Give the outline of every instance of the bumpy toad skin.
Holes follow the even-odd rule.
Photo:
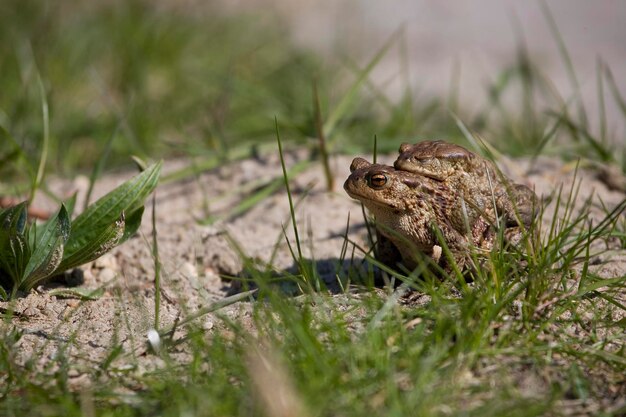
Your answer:
[[[405,143],[400,146],[400,154],[394,164],[395,169],[426,176],[444,183],[461,196],[460,203],[466,207],[459,207],[466,212],[470,223],[481,215],[493,223],[496,219],[495,214],[503,218],[507,228],[516,228],[521,234],[520,224],[529,229],[536,215],[537,198],[534,192],[524,185],[512,183],[509,179],[500,174],[492,162],[481,157],[458,145],[441,141],[424,141],[413,145]],[[516,230],[508,230],[509,235],[515,234]]]
[[[380,237],[376,254],[380,261],[395,268],[398,261],[411,270],[423,261],[423,255],[430,257],[445,268],[447,263],[446,256],[441,256],[440,245],[436,230],[439,230],[457,264],[462,268],[468,256],[468,244],[481,246],[491,226],[479,216],[469,225],[461,221],[453,221],[462,215],[458,212],[457,194],[444,182],[384,165],[372,164],[361,158],[355,158],[350,166],[351,174],[344,184],[344,188],[351,197],[362,202],[369,211],[375,216],[377,231]]]

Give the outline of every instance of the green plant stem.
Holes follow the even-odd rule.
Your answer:
[[[281,164],[285,185],[287,192],[290,210],[292,225],[294,232],[298,254],[298,259],[301,264],[303,259],[299,236],[296,219],[294,206],[292,196],[290,189],[288,176],[284,158],[278,125],[277,118],[275,118],[275,125],[276,135],[278,146]]]
[[[49,136],[49,109],[44,85],[39,73],[37,78],[41,99],[42,116],[43,126],[43,134],[41,151],[38,168],[30,196],[29,201],[33,201],[37,190],[40,185],[44,175],[48,152],[50,134]]]
[[[319,145],[327,186],[327,191],[331,192],[334,191],[334,177],[331,171],[329,163],[329,157],[326,145],[326,139],[325,137],[322,119],[317,84],[315,80],[313,82],[313,101],[315,117],[315,124],[319,141]]]
[[[156,219],[156,191],[152,198],[152,254],[154,262],[155,284],[154,329],[158,331],[159,327],[160,319],[161,288],[161,265],[158,246]]]
[[[258,291],[255,289],[230,296],[217,301],[209,306],[200,309],[194,313],[189,315],[184,319],[162,329],[159,333],[162,337],[171,334],[179,327],[187,324],[194,320],[207,314],[248,298],[255,294]]]

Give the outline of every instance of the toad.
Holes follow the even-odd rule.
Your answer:
[[[496,214],[504,220],[505,227],[514,227],[522,225],[526,228],[530,227],[536,214],[537,198],[534,192],[527,186],[514,183],[499,172],[492,162],[458,145],[439,140],[435,141],[424,141],[414,144],[403,143],[398,150],[400,154],[393,165],[397,169],[429,177],[446,184],[460,196],[459,202],[466,207],[457,207],[466,211],[470,224],[478,216],[487,215],[491,221],[496,220],[492,214]],[[464,219],[460,216],[456,221]],[[495,206],[495,213],[491,210]]]
[[[374,255],[385,264],[395,268],[399,262],[411,270],[422,262],[426,256],[449,272],[452,264],[447,256],[442,256],[442,243],[447,247],[452,258],[461,269],[471,264],[471,246],[480,251],[490,251],[494,246],[497,228],[503,225],[505,242],[515,244],[519,242],[525,230],[532,226],[535,213],[536,197],[533,191],[521,184],[515,184],[497,172],[494,164],[459,146],[440,141],[427,141],[414,145],[402,144],[400,154],[393,167],[379,164],[372,164],[361,158],[354,159],[350,167],[351,173],[343,187],[351,197],[361,201],[375,217],[378,240]]]
[[[360,201],[375,216],[378,241],[375,250],[376,258],[383,263],[394,268],[400,263],[412,270],[424,261],[424,255],[445,268],[450,265],[449,260],[441,254],[440,238],[444,240],[457,264],[462,268],[467,258],[469,241],[480,246],[490,224],[477,217],[471,233],[464,233],[456,227],[451,219],[459,215],[455,210],[456,195],[445,182],[435,180],[429,177],[396,169],[391,166],[370,163],[362,158],[355,158],[350,166],[351,174],[344,184],[344,188],[351,197]]]

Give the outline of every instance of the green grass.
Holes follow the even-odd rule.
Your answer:
[[[626,406],[615,401],[623,396],[626,370],[624,306],[625,276],[606,280],[597,275],[593,262],[625,248],[626,227],[621,206],[606,210],[603,222],[590,223],[587,213],[598,204],[590,200],[581,211],[574,211],[573,198],[586,199],[576,185],[555,192],[544,216],[550,227],[525,243],[528,253],[495,253],[470,286],[460,276],[445,282],[396,274],[395,278],[424,294],[420,307],[401,305],[392,289],[376,291],[363,284],[358,292],[330,296],[323,291],[313,260],[303,258],[299,240],[290,243],[299,272],[278,277],[305,294],[288,298],[275,284],[275,273],[242,254],[248,277],[258,285],[258,301],[247,301],[254,331],[224,314],[209,333],[192,314],[176,324],[187,333],[160,328],[160,350],[141,352],[163,365],[141,372],[136,350],[110,347],[100,363],[74,363],[69,352],[79,333],[68,338],[53,355],[44,355],[43,347],[22,358],[24,333],[11,324],[11,310],[0,312],[6,318],[0,325],[0,416],[282,415],[266,405],[272,393],[289,392],[283,415],[335,416],[566,415],[569,407],[605,407],[601,399],[618,406],[604,415],[624,415]],[[152,160],[165,155],[190,158],[189,166],[163,178],[164,183],[189,178],[227,162],[260,153],[275,152],[278,126],[285,150],[302,145],[311,149],[311,159],[289,169],[283,164],[283,176],[246,186],[241,192],[248,196],[219,219],[238,215],[279,190],[285,181],[292,211],[286,224],[296,229],[294,205],[307,203],[290,194],[289,179],[312,163],[327,163],[330,154],[369,154],[376,135],[379,153],[394,152],[400,142],[429,137],[477,144],[482,136],[499,152],[510,155],[550,155],[626,165],[625,152],[614,152],[606,125],[604,103],[615,99],[626,117],[626,107],[609,68],[598,60],[597,86],[602,118],[597,131],[591,131],[579,97],[561,97],[520,42],[515,63],[494,76],[487,105],[468,121],[452,90],[449,97],[415,100],[411,88],[395,103],[368,80],[369,73],[392,48],[403,48],[403,32],[391,35],[358,67],[350,61],[324,60],[289,43],[285,26],[270,16],[223,16],[210,5],[194,11],[157,9],[140,0],[102,2],[6,0],[0,10],[0,194],[47,192],[45,173],[68,176],[90,172],[92,185],[103,172],[129,163],[131,153]],[[566,47],[546,7],[545,14],[575,88],[578,84]],[[343,282],[372,282],[372,277],[355,268],[342,275]],[[94,382],[77,388],[69,383],[79,373]],[[159,265],[156,227],[151,248],[155,265]],[[511,95],[523,98],[512,108],[506,100]],[[351,259],[349,242],[338,258]],[[182,361],[178,355],[180,347],[190,354]],[[52,332],[46,345],[60,342]],[[115,325],[125,327],[123,312]],[[206,306],[200,313],[212,311],[219,306]],[[208,212],[206,223],[218,218]],[[123,311],[123,297],[115,300]]]
[[[251,305],[255,333],[226,318],[209,337],[192,322],[178,325],[189,325],[187,336],[167,337],[169,328],[163,331],[164,346],[159,353],[166,366],[144,374],[118,370],[109,360],[88,368],[78,368],[99,383],[84,390],[68,391],[67,380],[77,365],[67,362],[62,352],[52,359],[48,371],[36,369],[37,352],[24,368],[13,363],[19,331],[6,331],[0,344],[0,370],[4,379],[1,408],[3,415],[83,415],[89,408],[98,410],[97,415],[268,415],[257,391],[269,375],[250,374],[258,355],[271,356],[277,362],[267,370],[290,376],[279,380],[289,387],[273,386],[273,390],[285,389],[295,395],[291,402],[303,408],[308,415],[496,415],[511,414],[523,416],[542,415],[546,412],[559,413],[570,403],[586,400],[591,403],[622,384],[625,367],[623,320],[611,319],[623,307],[618,300],[624,289],[624,278],[605,280],[595,275],[573,255],[590,250],[593,257],[604,253],[590,248],[609,241],[620,231],[618,212],[607,213],[606,221],[592,227],[585,223],[586,211],[572,216],[572,200],[555,198],[560,208],[554,216],[553,226],[533,255],[514,254],[492,258],[492,268],[485,268],[472,287],[425,280],[412,284],[430,300],[418,308],[401,306],[394,300],[370,291],[333,297],[313,292],[292,300],[272,286],[261,285],[270,278],[257,271],[253,277],[261,286],[260,301]],[[173,357],[180,343],[192,356],[181,362]],[[525,270],[516,269],[510,257],[523,257],[529,263]],[[132,352],[111,351],[111,355],[132,358]],[[130,387],[133,393],[119,394],[120,385]],[[624,412],[623,408],[614,410],[614,416]],[[555,221],[571,216],[565,223]]]
[[[309,146],[314,150],[314,157],[327,161],[327,154],[360,152],[369,148],[374,135],[378,135],[380,152],[393,152],[400,142],[419,138],[440,137],[463,143],[465,139],[451,121],[449,110],[465,119],[456,99],[454,74],[449,98],[414,97],[414,88],[405,80],[406,92],[400,101],[393,101],[369,80],[370,71],[394,48],[405,54],[405,34],[399,30],[379,45],[359,68],[350,58],[324,60],[289,43],[285,25],[269,15],[223,16],[209,4],[191,10],[158,8],[143,0],[103,2],[95,5],[75,0],[64,0],[57,8],[36,0],[8,0],[0,12],[0,44],[4,58],[0,63],[0,90],[0,174],[15,180],[29,178],[10,187],[3,183],[0,192],[19,192],[42,180],[45,167],[63,176],[92,170],[105,154],[108,169],[128,163],[129,153],[143,157],[179,156],[194,159],[196,171],[274,148],[273,118],[279,119],[288,145]],[[519,155],[557,153],[573,159],[582,154],[601,162],[611,161],[623,164],[623,152],[614,153],[608,148],[615,139],[607,132],[604,111],[598,132],[590,131],[580,96],[563,97],[534,63],[520,33],[517,60],[494,77],[494,83],[488,88],[490,101],[465,123],[506,154]],[[624,103],[609,68],[598,61],[598,94],[601,103],[614,99],[622,109]],[[576,92],[578,83],[564,43],[546,10],[546,23],[552,30]],[[515,106],[506,105],[510,96],[523,97]],[[402,64],[404,74],[409,72],[408,64]]]
[[[9,141],[0,141],[0,158],[9,162],[1,165],[5,175],[14,174],[16,167],[25,171],[38,160],[43,137],[47,138],[49,154],[45,162],[55,173],[66,174],[89,170],[109,147],[108,165],[112,167],[127,163],[129,154],[157,157],[161,155],[193,157],[218,163],[250,155],[261,143],[274,144],[272,122],[277,116],[291,142],[317,147],[318,122],[312,103],[315,83],[329,153],[344,149],[346,143],[361,147],[377,131],[391,131],[397,139],[411,135],[428,117],[414,116],[415,103],[407,103],[405,108],[378,104],[378,98],[362,91],[369,72],[396,42],[399,36],[392,36],[377,52],[364,69],[350,69],[335,60],[323,60],[290,44],[284,25],[269,16],[223,16],[209,4],[192,11],[159,9],[142,0],[116,1],[92,5],[80,1],[65,0],[62,7],[52,7],[35,0],[8,0],[0,12],[0,44],[5,58],[0,63],[2,95],[0,99],[0,125]],[[45,135],[40,108],[43,99],[49,106],[49,135]],[[374,122],[376,114],[389,119],[381,125]],[[63,13],[63,7],[71,9],[73,13]],[[38,87],[41,78],[44,91]],[[335,94],[337,84],[343,87]]]

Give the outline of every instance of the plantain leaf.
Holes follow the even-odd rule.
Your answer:
[[[59,211],[54,217],[42,225],[27,225],[27,203],[23,202],[15,206],[0,211],[0,284],[7,288],[17,288],[27,291],[49,276],[94,260],[131,237],[139,229],[144,209],[143,202],[157,185],[162,163],[158,163],[152,166],[106,195],[90,206],[71,223],[70,219],[76,198],[75,194]]]
[[[90,239],[84,242],[83,245],[77,248],[69,255],[66,247],[64,258],[57,269],[58,273],[76,267],[96,259],[116,246],[120,243],[124,235],[125,221],[123,213],[114,223],[101,226],[97,229],[91,229],[89,235]]]
[[[70,222],[69,213],[63,204],[58,213],[44,224],[40,226],[31,227],[30,231],[33,238],[28,240],[32,242],[32,253],[21,279],[20,288],[27,290],[34,287],[39,282],[52,274],[57,268],[62,261],[64,249],[64,245],[68,238],[70,233]]]
[[[144,210],[144,206],[141,206],[136,210],[132,212],[126,216],[124,233],[119,243],[123,243],[135,234],[139,228],[141,224],[142,217]]]
[[[13,230],[20,234],[24,234],[26,228],[27,212],[27,200],[14,206],[3,209],[0,210],[0,227],[4,230]]]
[[[106,248],[111,249],[114,245],[110,246],[113,242],[117,244],[129,236],[125,229],[124,213],[128,214],[133,226],[128,230],[136,231],[139,225],[134,222],[140,220],[144,200],[153,190],[157,184],[162,164],[159,162],[118,187],[91,205],[73,221],[71,234],[65,248],[65,255],[59,270],[79,265],[78,260],[87,259],[91,260],[96,258],[87,254],[86,248],[90,248],[102,254],[101,249]],[[134,218],[139,214],[139,219]],[[120,235],[114,239],[120,231]]]
[[[26,266],[30,257],[30,251],[26,235],[27,229],[27,202],[23,202],[15,206],[0,211],[0,283],[8,284],[10,281],[14,285],[19,284]]]

